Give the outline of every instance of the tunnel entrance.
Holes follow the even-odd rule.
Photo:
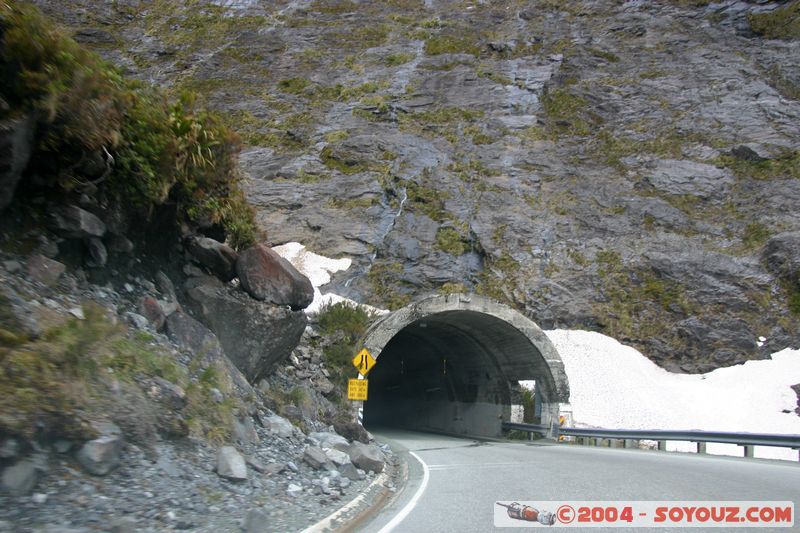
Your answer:
[[[543,425],[558,420],[559,404],[569,402],[569,388],[560,357],[544,333],[536,324],[508,306],[478,295],[451,295],[425,299],[388,315],[372,326],[366,334],[364,345],[378,361],[369,375],[369,400],[364,403],[364,425],[392,426],[479,436],[498,436],[502,421],[511,418],[511,382],[535,379],[540,390]]]

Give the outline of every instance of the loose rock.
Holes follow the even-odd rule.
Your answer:
[[[367,445],[359,442],[355,442],[350,445],[349,455],[352,462],[355,466],[364,470],[376,472],[381,472],[384,467],[385,458],[383,452],[376,445]]]
[[[217,460],[217,474],[228,479],[240,481],[248,479],[247,467],[244,459],[234,447],[230,446],[224,446],[218,451]]]
[[[13,465],[8,467],[3,470],[1,484],[2,490],[15,496],[19,496],[27,494],[31,492],[35,486],[38,480],[38,473],[36,465],[32,460],[22,460]]]
[[[96,439],[86,442],[79,451],[77,455],[77,459],[86,470],[93,475],[102,476],[106,475],[119,465],[124,442],[120,435],[104,435]]]

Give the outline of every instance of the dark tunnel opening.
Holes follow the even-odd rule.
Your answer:
[[[452,310],[424,316],[403,327],[387,342],[369,376],[369,399],[364,404],[364,424],[368,427],[397,427],[462,434],[490,436],[499,435],[501,422],[509,419],[511,403],[510,380],[533,379],[547,381],[548,371],[539,351],[525,334],[506,321],[488,314],[466,310]]]

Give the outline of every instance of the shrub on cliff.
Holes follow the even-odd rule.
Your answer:
[[[784,39],[788,40],[800,38],[800,1],[794,1],[785,6],[767,12],[759,13],[752,13],[748,15],[748,20],[753,31],[757,34],[770,39]]]
[[[114,68],[70,39],[32,5],[12,0],[4,0],[0,5],[0,97],[7,105],[0,105],[0,119],[32,113],[36,119],[35,150],[26,174],[40,176],[45,182],[36,184],[37,192],[62,201],[66,198],[88,194],[101,206],[116,206],[131,223],[145,229],[155,210],[163,206],[174,206],[175,223],[187,222],[191,225],[221,224],[235,247],[247,246],[255,240],[256,228],[252,209],[245,202],[238,185],[236,159],[239,149],[238,138],[217,116],[198,107],[192,94],[184,94],[175,102],[170,102],[158,89],[126,79]]]
[[[326,339],[323,352],[326,364],[332,373],[332,380],[339,386],[339,390],[344,390],[344,385],[348,377],[355,377],[355,372],[351,362],[356,353],[357,342],[365,334],[370,321],[373,317],[367,310],[360,306],[346,302],[340,302],[333,304],[327,304],[321,310],[317,318],[320,331]]]

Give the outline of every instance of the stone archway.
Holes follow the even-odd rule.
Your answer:
[[[476,295],[455,294],[424,299],[387,315],[372,326],[365,335],[363,344],[378,361],[370,375],[369,398],[364,407],[364,424],[393,425],[463,434],[489,436],[499,435],[501,422],[510,416],[510,383],[522,380],[536,380],[542,399],[542,424],[558,423],[559,404],[569,402],[569,386],[560,356],[543,331],[532,321],[513,309],[496,301]]]

